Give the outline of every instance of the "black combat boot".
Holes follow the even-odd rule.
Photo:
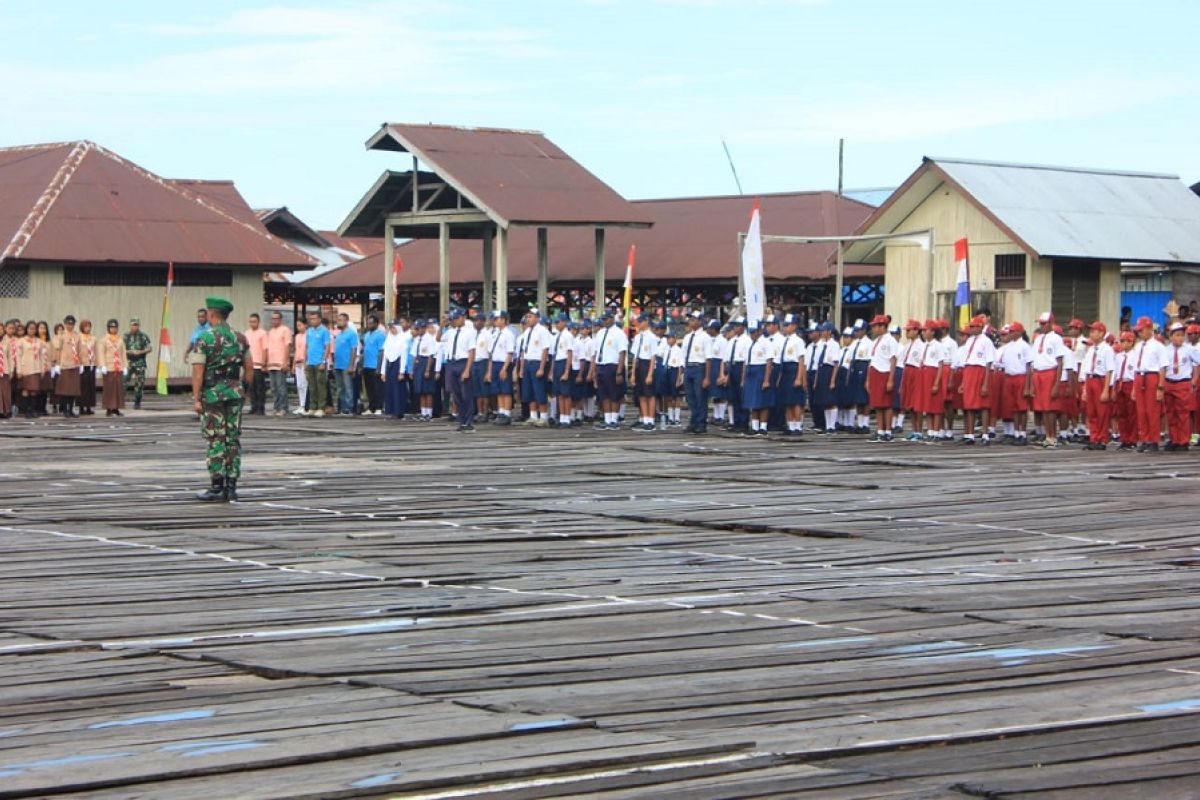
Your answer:
[[[224,501],[227,499],[225,478],[221,475],[213,475],[211,478],[211,485],[209,489],[197,495],[197,499],[206,502],[211,502]]]
[[[237,490],[237,479],[233,478],[228,478],[225,483],[225,500],[228,501],[234,502],[238,501]]]

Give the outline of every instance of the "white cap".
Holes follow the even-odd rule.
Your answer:
[[[852,336],[854,332],[854,328],[850,327],[846,327],[842,332],[842,336]]]
[[[1042,313],[1038,318],[1038,323],[1047,323],[1052,321],[1053,316],[1051,312],[1047,311]]]
[[[894,335],[901,333],[901,327],[898,323],[894,323],[888,328],[888,332]]]

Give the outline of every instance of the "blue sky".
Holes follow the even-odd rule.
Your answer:
[[[63,2],[42,5],[0,0],[0,109],[0,145],[90,138],[166,177],[233,178],[253,206],[287,205],[316,227],[335,227],[383,169],[404,164],[395,154],[366,152],[362,144],[384,120],[538,128],[628,198],[734,193],[720,138],[729,141],[746,193],[835,187],[837,138],[847,139],[846,186],[896,186],[926,154],[1169,172],[1200,181],[1200,70],[1190,55],[1200,23],[1200,4],[1193,0],[990,2],[830,0],[375,0],[339,3],[273,2]]]

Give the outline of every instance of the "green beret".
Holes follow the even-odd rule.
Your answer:
[[[224,298],[215,296],[208,296],[205,302],[207,308],[220,311],[229,315],[233,310],[233,306],[230,301]]]

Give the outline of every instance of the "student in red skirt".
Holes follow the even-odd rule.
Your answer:
[[[1164,382],[1164,413],[1167,423],[1169,440],[1164,449],[1168,451],[1188,451],[1192,431],[1191,426],[1192,401],[1200,370],[1200,355],[1186,340],[1186,324],[1176,321],[1168,327],[1169,342],[1166,348]]]
[[[1004,329],[1005,343],[997,359],[1004,373],[1000,413],[1005,426],[1005,440],[1016,446],[1028,445],[1027,430],[1027,417],[1029,401],[1033,394],[1033,351],[1020,322],[1013,322]]]
[[[1109,437],[1110,424],[1113,408],[1113,372],[1115,357],[1112,347],[1105,341],[1107,330],[1104,323],[1097,321],[1086,327],[1091,345],[1086,351],[1080,367],[1079,378],[1082,385],[1081,397],[1088,426],[1088,441],[1082,449],[1089,450],[1106,450]]]
[[[981,316],[973,317],[968,326],[969,336],[960,348],[957,355],[962,365],[960,383],[958,391],[964,412],[964,444],[975,444],[975,428],[977,420],[985,430],[990,423],[992,366],[996,356],[995,348],[990,338],[982,333],[986,320]],[[987,445],[989,440],[984,436],[981,443]]]
[[[874,410],[876,419],[876,432],[870,441],[889,442],[893,440],[892,427],[892,412],[899,344],[886,329],[892,319],[885,315],[877,315],[871,321],[872,340],[869,347],[869,361],[867,373],[867,386],[870,404]]]
[[[931,319],[926,321],[922,329],[920,378],[915,399],[916,407],[920,411],[925,430],[925,440],[930,441],[942,440],[943,436],[942,426],[945,409],[945,389],[948,376],[947,352],[941,340],[946,334],[940,320]]]
[[[1057,440],[1057,416],[1060,409],[1059,399],[1065,349],[1061,335],[1054,331],[1054,318],[1052,313],[1044,312],[1038,319],[1039,328],[1033,339],[1032,346],[1034,352],[1033,369],[1033,388],[1032,409],[1035,414],[1035,432],[1043,447],[1054,448],[1060,446]]]
[[[1114,397],[1113,414],[1117,427],[1119,442],[1118,450],[1125,451],[1134,450],[1137,444],[1137,414],[1134,396],[1136,371],[1132,362],[1132,351],[1136,342],[1136,335],[1129,330],[1121,333],[1114,351],[1114,372],[1112,382],[1112,392]]]
[[[914,434],[907,438],[919,438],[920,432],[918,423],[919,413],[914,406],[914,400],[919,382],[919,374],[923,344],[920,338],[922,324],[918,321],[910,319],[904,327],[904,340],[898,356],[898,367],[902,367],[900,391],[900,412],[894,424],[902,433],[907,415],[912,414],[914,422]]]

